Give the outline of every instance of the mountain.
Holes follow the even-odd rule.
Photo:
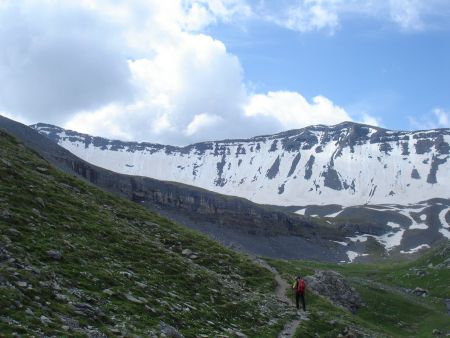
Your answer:
[[[428,337],[448,334],[450,248],[448,244],[430,252],[415,262],[396,264],[336,264],[289,260],[268,260],[278,271],[261,267],[268,264],[260,259],[253,259],[228,249],[200,234],[178,225],[136,204],[101,190],[81,179],[58,170],[36,152],[0,129],[0,331],[2,337],[32,336],[49,337],[276,337],[285,325],[298,324],[295,336],[348,337]],[[290,282],[293,275],[302,274],[307,280],[307,313],[296,314],[293,307],[281,301],[279,295],[290,292],[290,284],[278,282],[283,278]],[[38,133],[27,134],[29,128],[11,121],[0,119],[18,134],[45,145]],[[49,155],[56,161],[57,155],[69,162],[63,150]],[[312,282],[321,276],[328,276],[317,289]],[[357,305],[351,313],[345,304]],[[94,166],[85,168],[92,175]],[[274,293],[275,277],[279,288]]]
[[[274,337],[294,312],[275,298],[273,274],[242,255],[227,249],[205,236],[168,221],[136,204],[103,191],[77,178],[57,170],[35,152],[0,129],[0,332],[2,337],[28,336],[52,337],[73,336],[85,337],[142,336],[148,337],[173,336],[175,328],[187,337],[243,336],[243,332],[251,337]]]
[[[354,236],[358,233],[381,235],[390,228],[382,225],[351,223],[347,221],[337,225],[292,213],[283,208],[259,205],[242,198],[227,196],[194,187],[172,182],[161,181],[149,178],[120,174],[95,166],[81,159],[30,127],[0,116],[0,126],[55,166],[67,173],[76,175],[105,190],[138,203],[143,206],[188,227],[201,231],[224,244],[237,250],[268,257],[313,259],[323,261],[339,261],[348,259],[347,248],[339,246],[335,241],[344,241],[347,236]]]
[[[255,239],[253,230],[245,234],[228,231],[229,227],[221,227],[212,234],[224,242],[234,243],[271,257],[298,258],[328,259],[335,254],[336,260],[367,260],[374,256],[405,256],[450,239],[449,158],[450,129],[408,132],[399,132],[353,123],[344,123],[333,127],[315,126],[268,136],[261,136],[246,140],[231,140],[201,143],[183,147],[177,147],[146,143],[124,142],[86,135],[47,124],[36,124],[33,128],[85,160],[117,172],[147,176],[189,184],[225,194],[245,197],[255,202],[267,204],[258,206],[266,210],[279,210],[288,216],[287,228],[292,230],[292,213],[306,216],[309,224],[315,224],[308,232],[304,226],[301,234],[307,241],[300,240],[299,233],[291,230],[287,232],[264,232],[262,237]],[[195,220],[185,223],[207,233],[216,228],[207,222],[201,225]],[[267,229],[279,227],[279,218],[262,218],[268,220]],[[228,225],[245,224],[239,213]],[[211,220],[221,220],[223,213],[211,213]],[[178,191],[169,200],[184,194]],[[325,250],[310,245],[311,240]],[[226,209],[244,211],[246,207]],[[179,210],[182,203],[172,205]],[[174,215],[172,210],[165,215]]]
[[[184,147],[178,147],[147,143],[124,142],[86,135],[45,124],[31,126],[86,161],[119,173],[151,177],[156,179],[183,183],[228,195],[243,197],[257,203],[286,206],[296,206],[338,204],[345,206],[372,204],[410,204],[434,198],[450,198],[448,186],[450,179],[450,129],[409,132],[395,131],[354,123],[347,122],[330,127],[320,125],[273,135],[256,137],[245,140],[230,140],[198,143]]]

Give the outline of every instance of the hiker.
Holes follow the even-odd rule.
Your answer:
[[[305,294],[306,284],[303,278],[299,275],[300,276],[297,276],[292,288],[295,290],[296,300],[296,306],[298,310],[299,308],[299,300],[301,300],[303,311],[306,311],[305,300]]]

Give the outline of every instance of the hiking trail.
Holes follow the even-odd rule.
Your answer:
[[[286,289],[290,288],[290,286],[281,276],[276,269],[263,260],[259,258],[254,258],[256,263],[274,273],[277,284],[275,291],[275,296],[279,301],[294,305],[292,300],[287,297],[285,293]],[[307,313],[299,311],[296,319],[293,320],[286,323],[282,331],[278,334],[277,338],[289,338],[294,336],[296,330],[300,323],[304,320],[308,320]]]

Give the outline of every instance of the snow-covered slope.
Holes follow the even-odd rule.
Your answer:
[[[123,142],[86,135],[45,124],[38,124],[33,127],[84,160],[116,172],[184,183],[224,194],[240,196],[258,203],[289,206],[337,204],[346,206],[369,204],[409,204],[437,197],[450,198],[450,129],[409,132],[392,131],[360,124],[346,122],[335,126],[328,127],[322,125],[244,140],[231,140],[207,142],[181,147],[144,143]]]

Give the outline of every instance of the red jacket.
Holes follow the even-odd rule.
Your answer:
[[[293,290],[294,288],[298,294],[304,294],[306,288],[306,284],[304,280],[305,279],[299,279],[301,280],[296,280],[293,286]]]

